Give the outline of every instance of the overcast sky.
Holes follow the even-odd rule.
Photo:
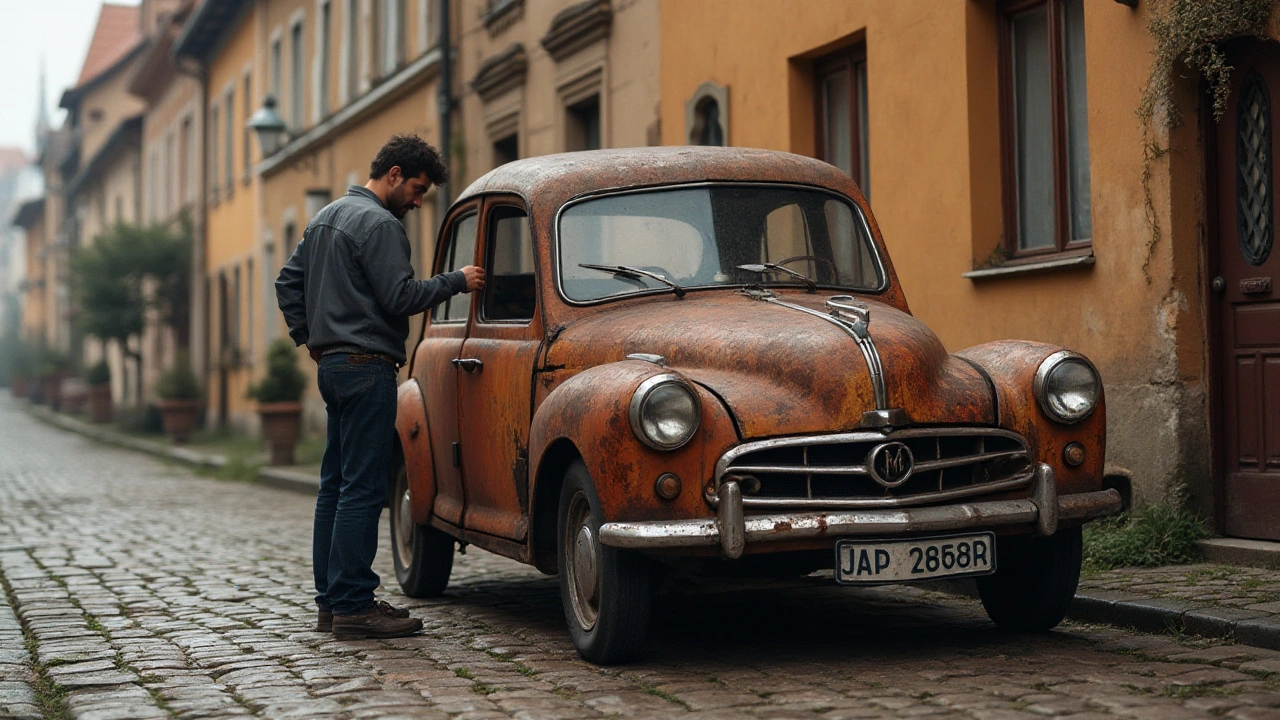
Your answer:
[[[17,146],[33,154],[35,142],[34,132],[38,103],[40,62],[43,57],[46,68],[46,99],[54,127],[61,123],[62,113],[57,106],[62,92],[76,81],[84,60],[102,0],[0,0],[0,135],[0,146]],[[137,0],[112,0],[117,4],[137,4]]]

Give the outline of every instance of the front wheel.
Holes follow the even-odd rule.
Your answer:
[[[1077,589],[1082,559],[1082,533],[1080,527],[1062,529],[1050,537],[1002,537],[997,539],[996,552],[997,573],[977,578],[979,594],[989,617],[1002,629],[1021,632],[1042,632],[1053,628],[1063,620]]]
[[[404,593],[413,598],[435,597],[443,593],[449,581],[453,562],[454,538],[429,525],[418,525],[413,522],[410,510],[410,493],[405,465],[401,464],[398,469],[391,498],[391,541],[394,566],[397,579]]]
[[[568,469],[561,491],[558,508],[557,556],[563,609],[574,645],[584,659],[599,664],[611,664],[629,661],[641,653],[647,634],[652,594],[652,571],[646,558],[639,554],[605,546],[598,541],[603,515],[594,485],[584,464],[579,460]]]

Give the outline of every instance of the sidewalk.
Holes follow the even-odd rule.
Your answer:
[[[1226,639],[1246,645],[1280,651],[1280,570],[1205,562],[1196,564],[1155,568],[1124,568],[1084,575],[1067,618],[1078,622],[1109,625],[1153,633],[1183,634]],[[227,458],[127,436],[56,413],[39,406],[26,405],[29,413],[47,422],[99,440],[164,457],[198,467],[218,468],[226,464]],[[318,487],[318,476],[293,469],[262,466],[258,471],[258,481],[281,489],[314,495]],[[977,595],[971,580],[944,584],[947,591],[970,595]],[[1280,553],[1280,544],[1254,543],[1262,553]],[[1214,557],[1225,556],[1213,544],[1205,549]],[[1280,673],[1280,661],[1273,670]]]

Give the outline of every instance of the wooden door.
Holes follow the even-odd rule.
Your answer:
[[[1217,365],[1221,369],[1218,387],[1222,417],[1220,422],[1225,531],[1230,536],[1280,540],[1280,292],[1280,252],[1275,249],[1276,201],[1276,154],[1280,146],[1280,44],[1249,41],[1233,46],[1228,61],[1234,67],[1229,107],[1217,126],[1217,243],[1209,258],[1211,291],[1217,324]]]

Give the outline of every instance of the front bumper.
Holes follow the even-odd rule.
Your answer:
[[[1119,513],[1122,507],[1120,494],[1115,489],[1058,496],[1052,467],[1042,463],[1035,468],[1030,498],[899,509],[875,509],[854,511],[786,513],[744,516],[741,491],[734,480],[720,485],[717,515],[715,519],[605,523],[600,530],[601,544],[626,549],[663,549],[720,545],[724,557],[735,560],[743,554],[746,544],[816,537],[873,536],[966,529],[980,529],[1013,525],[1032,525],[1037,535],[1054,535],[1060,521],[1090,520]]]

